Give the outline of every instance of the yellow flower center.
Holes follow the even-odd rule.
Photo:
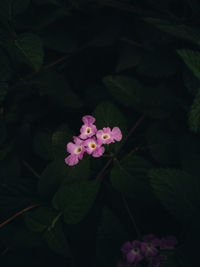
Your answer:
[[[75,152],[76,154],[80,154],[81,150],[82,152],[82,147],[80,146],[78,147],[77,147]]]
[[[89,128],[86,128],[86,133],[90,133],[91,132],[91,128],[87,127]]]
[[[108,134],[104,134],[102,137],[104,140],[109,138],[110,136]]]
[[[91,145],[90,143],[90,147],[93,149],[96,148],[96,144],[92,143]]]

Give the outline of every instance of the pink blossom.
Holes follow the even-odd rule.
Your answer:
[[[141,253],[141,242],[137,240],[135,240],[131,243],[132,242],[127,242],[123,245],[121,250],[122,250],[124,256],[127,260],[129,263],[138,262],[142,260],[143,259],[143,255]]]
[[[98,157],[102,156],[105,150],[104,147],[102,147],[100,142],[94,137],[93,137],[91,138],[90,138],[84,141],[84,143],[85,149],[88,154],[92,154],[93,157]]]
[[[96,135],[97,135],[97,139],[98,139],[100,143],[104,144],[108,144],[113,143],[116,141],[120,141],[122,139],[122,135],[121,131],[118,127],[114,127],[112,130],[108,127],[104,128],[102,129],[104,130],[99,130]]]
[[[94,126],[94,122],[97,120],[95,118],[89,115],[85,115],[87,116],[83,116],[82,120],[84,124],[82,126],[80,130],[81,133],[79,137],[84,140],[93,136],[97,131],[97,129],[95,125]]]
[[[74,143],[70,142],[67,145],[67,152],[68,152],[72,155],[70,155],[66,158],[65,159],[66,164],[68,164],[70,166],[76,165],[83,157],[83,155],[85,151],[85,149],[83,145],[83,140],[79,139],[79,138],[74,136]]]

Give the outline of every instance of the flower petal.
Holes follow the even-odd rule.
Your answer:
[[[67,152],[73,154],[75,150],[76,146],[74,143],[70,142],[67,144]]]
[[[118,127],[114,127],[112,130],[112,138],[117,141],[120,141],[122,139],[122,135],[121,131]]]
[[[103,147],[97,147],[92,154],[93,157],[98,157],[102,156],[105,150],[105,148]]]
[[[66,164],[70,166],[73,166],[77,164],[79,160],[78,161],[78,156],[73,154],[71,155],[70,155],[66,158],[65,159]]]
[[[82,119],[83,123],[87,125],[92,124],[97,120],[92,116],[90,115],[86,115],[82,117]]]

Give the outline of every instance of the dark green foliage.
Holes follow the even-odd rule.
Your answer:
[[[186,50],[182,49],[184,50],[177,50],[177,53],[180,55],[184,62],[188,67],[194,74],[196,77],[200,79],[200,74],[199,70],[200,66],[200,52],[191,50]]]
[[[195,133],[199,131],[200,121],[200,91],[199,89],[195,96],[194,101],[190,108],[188,121],[190,129],[194,132],[195,132]]]
[[[119,260],[122,260],[121,248],[124,242],[138,239],[140,235],[153,233],[160,237],[175,235],[179,241],[176,250],[171,251],[162,267],[196,267],[198,260],[200,189],[199,185],[200,163],[200,40],[199,19],[200,3],[196,0],[169,0],[165,1],[157,0],[127,1],[117,0],[94,1],[88,0],[0,0],[0,267],[18,266],[101,267],[116,267]],[[73,166],[67,166],[65,159],[70,155],[67,151],[67,144],[74,141],[72,136],[79,136],[83,115],[94,115],[98,131],[104,127],[119,127],[122,133],[122,141],[104,145],[105,151],[102,157],[96,158],[85,153],[82,160]]]
[[[31,212],[26,214],[25,217],[25,222],[29,229],[35,232],[42,232],[44,240],[45,240],[51,249],[57,253],[62,254],[66,257],[69,256],[69,250],[66,238],[65,237],[64,231],[63,231],[61,222],[59,221],[60,217],[60,214],[59,214],[47,207],[41,207]]]
[[[44,197],[50,196],[52,197],[54,193],[55,193],[62,181],[63,180],[67,177],[69,169],[69,167],[68,166],[64,164],[64,159],[57,158],[59,159],[56,159],[49,164],[47,166],[42,173],[40,179],[39,178],[38,188],[40,195]]]
[[[136,66],[140,63],[141,59],[141,55],[142,53],[140,49],[136,47],[129,45],[128,46],[124,46],[120,51],[118,62],[116,66],[116,72],[121,72],[125,70],[130,69]]]
[[[85,217],[89,210],[91,208],[96,197],[99,189],[100,183],[100,181],[92,180],[94,181],[86,181],[76,182],[69,184],[64,185],[58,190],[53,199],[52,204],[53,202],[53,207],[63,213],[65,223],[72,224],[78,223],[79,222]]]
[[[199,196],[200,184],[198,178],[187,173],[183,171],[174,169],[152,169],[149,174],[154,193],[161,201],[166,208],[176,217],[181,220],[190,220],[193,215],[199,210],[199,200],[200,202]]]
[[[116,126],[117,124],[122,130],[122,131],[126,129],[126,120],[123,116],[120,111],[116,106],[109,102],[103,102],[97,106],[93,114],[96,119],[96,124],[98,128],[106,127],[110,127],[111,128]]]
[[[142,86],[139,81],[136,80],[136,79],[124,76],[114,76],[116,77],[110,76],[106,76],[103,81],[104,83],[108,88],[113,98],[115,99],[124,105],[129,107],[132,106],[136,106],[136,107],[140,104],[141,98],[141,90]]]
[[[52,147],[51,140],[51,134],[47,132],[43,131],[36,133],[34,140],[34,152],[41,158],[45,160],[51,160],[53,157]]]
[[[40,39],[37,35],[29,33],[27,33],[20,35],[15,41],[14,39],[14,44],[16,48],[16,52],[20,59],[24,62],[31,66],[35,71],[38,71],[43,63],[43,58],[44,54],[41,40]]]
[[[73,91],[72,90],[67,82],[64,77],[52,70],[48,70],[48,71],[43,72],[40,76],[36,81],[36,84],[40,91],[41,96],[46,95],[49,97],[49,101],[61,108],[74,108],[72,109],[80,108],[82,105],[81,101],[75,92]]]
[[[167,127],[163,128],[162,125],[158,124],[152,124],[147,131],[146,136],[148,147],[153,159],[162,164],[176,164],[179,158],[178,144],[179,136],[171,132],[167,129]]]
[[[186,25],[180,24],[176,25],[164,20],[160,19],[146,18],[145,21],[146,21],[153,24],[158,28],[161,30],[166,32],[178,38],[182,38],[188,40],[197,44],[198,46],[200,43],[200,32],[198,29],[190,27]]]
[[[97,247],[96,256],[97,258],[94,267],[106,266],[115,266],[117,261],[119,257],[118,251],[120,250],[121,246],[122,243],[129,239],[129,237],[126,231],[123,227],[119,219],[109,208],[105,207],[104,207],[102,212],[102,216],[100,222],[100,223],[97,234]]]
[[[148,179],[147,173],[150,168],[151,168],[151,164],[149,162],[142,158],[137,156],[132,156],[128,157],[127,155],[121,162],[115,161],[114,167],[111,171],[111,175],[110,178],[113,186],[119,191],[141,202],[142,202],[146,199],[143,199],[143,194],[148,195],[148,201],[151,201],[151,196],[150,185]]]

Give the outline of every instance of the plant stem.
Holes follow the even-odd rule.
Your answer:
[[[0,224],[0,228],[4,226],[8,223],[10,222],[20,215],[34,208],[43,205],[41,204],[34,204],[30,206],[29,206],[18,212],[14,215],[9,218]]]
[[[108,162],[107,160],[107,162],[102,169],[98,174],[96,178],[97,179],[98,179],[102,176],[105,171],[109,166],[112,162],[113,160],[113,158],[110,158]]]
[[[123,202],[128,214],[129,214],[129,216],[132,222],[134,227],[137,234],[137,238],[140,239],[141,235],[136,223],[134,218],[129,208],[127,201],[122,193],[122,198]]]
[[[40,178],[40,176],[28,163],[24,160],[23,159],[23,163],[34,175],[35,176],[38,178]]]
[[[11,89],[15,89],[17,87],[22,83],[20,82],[26,82],[30,79],[37,75],[38,73],[44,70],[46,70],[64,61],[68,58],[69,58],[69,55],[67,55],[62,57],[61,57],[56,60],[55,60],[51,62],[46,65],[43,66],[39,71],[39,72],[33,72],[27,75],[26,77],[22,78],[15,83],[15,84],[11,86]]]
[[[130,130],[126,137],[124,142],[115,153],[112,158],[109,159],[109,160],[98,174],[96,178],[97,179],[99,179],[104,173],[108,167],[109,167],[113,160],[116,156],[121,150],[124,145],[127,141],[128,139],[133,133],[140,124],[141,124],[145,117],[145,115],[142,115],[138,120],[133,126]]]

